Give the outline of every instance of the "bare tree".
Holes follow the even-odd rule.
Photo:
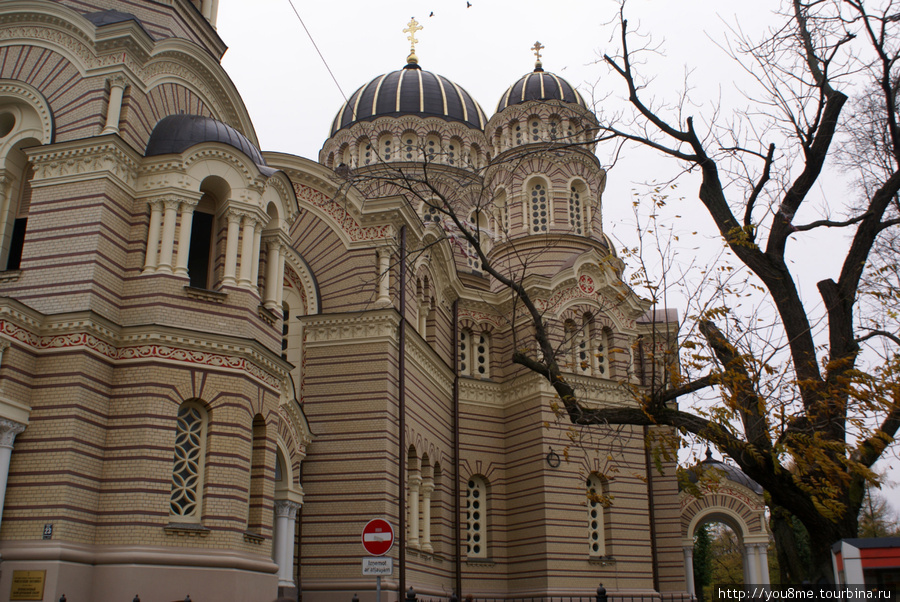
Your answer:
[[[900,423],[900,392],[896,320],[865,326],[857,317],[862,285],[879,240],[892,236],[900,220],[890,211],[900,189],[900,137],[896,106],[900,44],[898,8],[893,2],[868,3],[861,0],[791,0],[783,22],[757,44],[742,36],[735,56],[766,93],[743,114],[720,125],[718,114],[710,115],[701,127],[691,114],[687,96],[673,110],[655,106],[645,98],[645,82],[638,70],[642,48],[630,48],[634,36],[622,9],[619,17],[620,51],[603,59],[624,85],[631,110],[627,118],[601,119],[602,133],[656,150],[701,175],[697,198],[732,253],[756,277],[766,301],[775,308],[786,364],[775,369],[773,358],[757,353],[722,325],[731,312],[700,316],[698,328],[713,358],[705,373],[671,390],[644,397],[639,408],[585,410],[575,399],[563,397],[573,422],[671,425],[712,442],[766,489],[774,520],[793,515],[805,525],[811,538],[814,578],[830,578],[830,545],[841,538],[855,537],[867,482],[878,482],[871,468],[892,442]],[[824,307],[802,298],[790,260],[791,240],[802,242],[808,251],[817,244],[816,234],[824,228],[839,228],[851,239],[837,278],[822,280],[817,287]],[[812,208],[824,212],[827,206],[817,195],[829,161],[843,145],[846,157],[867,147],[870,157],[854,157],[865,170],[864,198],[842,219],[825,218],[798,224],[798,212]],[[720,393],[727,412],[713,418],[666,403],[673,395],[713,385]],[[869,114],[879,116],[877,125],[868,129],[844,114],[852,90],[865,90]],[[793,530],[774,528],[779,547],[792,548]],[[862,346],[880,340],[882,353],[870,362]],[[783,377],[780,387],[765,387],[768,376]],[[871,291],[884,291],[883,283],[869,279]],[[889,258],[879,265],[890,273],[896,261]],[[816,322],[828,326],[818,341]],[[807,576],[792,573],[788,567],[786,581]]]

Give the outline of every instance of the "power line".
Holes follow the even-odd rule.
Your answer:
[[[348,100],[336,78],[323,55],[294,5],[293,0],[288,0],[289,3],[301,25],[306,33],[334,82],[345,102],[345,104]]]

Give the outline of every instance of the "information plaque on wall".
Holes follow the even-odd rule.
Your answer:
[[[46,572],[45,570],[13,570],[12,583],[9,601],[43,601]]]

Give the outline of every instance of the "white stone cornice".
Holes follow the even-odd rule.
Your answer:
[[[453,382],[453,370],[444,363],[428,343],[424,341],[415,329],[410,325],[406,328],[407,338],[407,343],[406,347],[407,359],[420,369],[430,380],[436,391],[443,391],[448,393],[452,390]]]
[[[465,404],[495,408],[509,408],[515,405],[540,398],[552,399],[556,394],[546,378],[534,373],[526,373],[502,384],[491,381],[464,377],[460,378],[460,401]],[[630,394],[627,388],[613,381],[582,376],[568,375],[567,379],[579,392],[579,400],[589,407],[601,407],[605,405],[626,406],[636,406],[637,402]]]
[[[391,309],[358,313],[346,314],[311,315],[301,317],[306,338],[306,347],[338,345],[354,345],[376,341],[390,342],[396,346],[397,342],[397,332],[399,324],[399,315]]]
[[[137,182],[137,175],[141,157],[117,136],[111,135],[31,148],[25,151],[34,167],[33,188],[78,182],[105,177],[110,177],[124,187],[133,192]]]

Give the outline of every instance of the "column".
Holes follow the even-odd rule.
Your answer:
[[[278,301],[279,293],[278,291],[279,285],[283,283],[283,267],[281,255],[281,242],[279,238],[274,237],[266,239],[267,251],[267,259],[265,287],[263,305],[268,309],[272,311],[280,307]],[[281,265],[281,272],[279,272],[279,265]]]
[[[251,289],[255,290],[258,285],[259,273],[260,253],[262,229],[262,225],[260,222],[256,222],[253,234],[252,266],[251,277]]]
[[[277,267],[277,279],[275,283],[274,282],[276,295],[275,300],[275,306],[279,312],[282,310],[283,304],[283,293],[284,289],[283,285],[285,264],[284,244],[282,244],[278,258]]]
[[[760,574],[761,580],[760,585],[766,586],[770,585],[770,579],[768,563],[768,544],[757,544],[758,557],[760,569]]]
[[[101,131],[101,135],[115,133],[119,133],[119,124],[124,93],[127,86],[127,79],[122,75],[110,77],[108,80],[110,87],[110,94],[108,106],[106,122],[104,127]]]
[[[181,214],[175,274],[188,276],[188,263],[190,242],[192,230],[192,222],[194,209],[198,205],[198,201],[188,201],[186,200],[181,202]]]
[[[215,30],[217,23],[217,17],[219,5],[219,0],[211,0],[210,22]]]
[[[390,250],[386,248],[382,248],[377,251],[378,263],[378,273],[379,277],[378,286],[378,295],[376,303],[381,304],[390,304],[390,297],[389,293],[390,289]]]
[[[162,220],[162,200],[151,200],[149,204],[151,210],[145,263],[143,273],[148,273],[156,270]]]
[[[294,528],[297,512],[300,507],[299,503],[285,500],[275,501],[275,538],[273,544],[275,551],[275,561],[278,567],[278,587],[296,587],[292,577],[294,540]]]
[[[227,231],[225,270],[223,280],[223,285],[236,285],[236,274],[238,247],[238,240],[240,232],[240,224],[242,216],[234,211],[229,211],[226,215],[228,224]]]
[[[12,226],[15,219],[15,215],[11,213],[11,184],[12,180],[3,169],[0,175],[0,257],[3,257],[2,269],[5,270],[11,240]]]
[[[409,530],[407,544],[410,548],[419,549],[419,495],[421,480],[420,475],[411,475],[408,480],[409,498],[408,509],[409,507]]]
[[[434,490],[433,480],[428,478],[423,480],[421,488],[422,504],[422,550],[428,553],[433,553],[433,548],[431,541],[431,496]]]
[[[239,286],[250,288],[251,284],[251,278],[253,269],[252,260],[256,219],[252,216],[246,214],[242,219],[243,228],[242,231],[242,241],[240,267],[240,277],[238,282]]]
[[[759,583],[758,561],[756,551],[756,545],[746,543],[744,553],[747,560],[746,565],[745,582],[745,586],[752,584],[755,585]]]
[[[158,271],[172,273],[172,260],[175,236],[177,213],[180,203],[179,199],[170,198],[163,200],[164,210],[162,236],[160,251]]]
[[[2,513],[7,485],[10,464],[11,454],[15,437],[25,429],[25,425],[19,423],[5,418],[0,418],[0,521],[2,521]]]
[[[687,586],[687,590],[689,594],[693,596],[696,595],[693,571],[693,544],[683,546],[684,563]]]

